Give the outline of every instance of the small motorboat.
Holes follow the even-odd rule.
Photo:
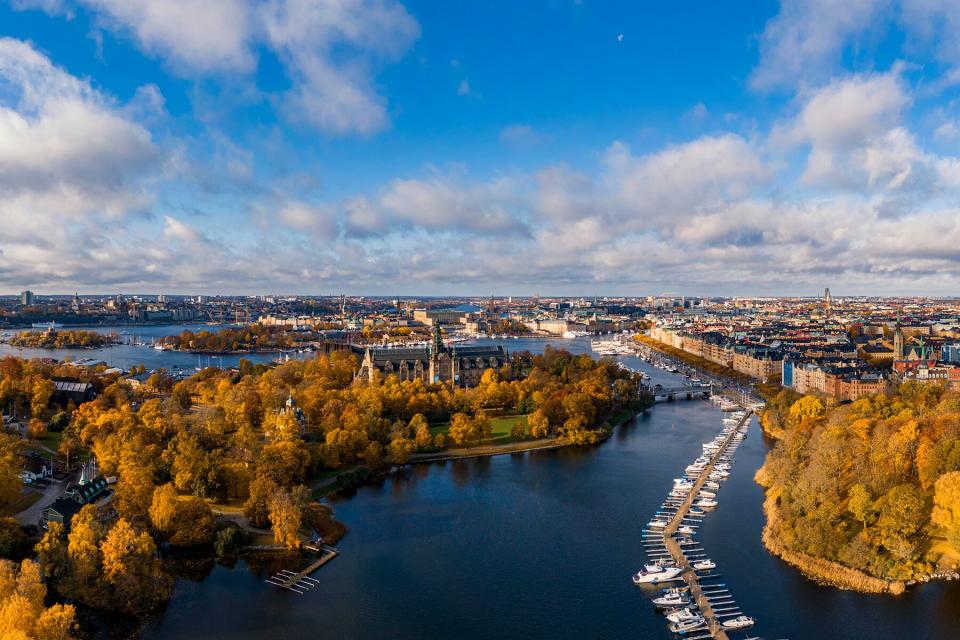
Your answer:
[[[698,615],[693,618],[669,624],[669,630],[673,633],[682,635],[689,632],[696,630],[702,627],[704,623],[704,618]]]
[[[682,525],[677,529],[677,533],[689,535],[693,535],[695,532],[694,528],[688,525]]]
[[[679,579],[682,572],[682,568],[671,565],[656,564],[654,565],[647,565],[640,571],[633,576],[632,580],[636,585],[645,584],[655,584],[664,582],[668,582]]]
[[[689,598],[682,594],[667,594],[653,599],[652,601],[655,606],[664,608],[679,607],[684,607],[690,604]]]
[[[736,630],[748,628],[755,624],[755,619],[751,617],[743,615],[741,615],[734,618],[722,622],[721,626],[726,630]]]
[[[693,620],[701,616],[694,610],[688,607],[683,607],[681,608],[674,609],[664,613],[667,620],[674,623],[680,622],[688,620]]]
[[[708,559],[704,559],[696,561],[692,564],[693,570],[710,570],[716,568],[716,564],[712,560]]]

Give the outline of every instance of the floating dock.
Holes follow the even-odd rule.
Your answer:
[[[280,588],[288,590],[301,595],[311,590],[319,584],[318,580],[309,576],[325,564],[339,555],[339,550],[322,544],[316,547],[307,545],[305,549],[321,553],[321,557],[297,573],[287,570],[282,570],[268,578],[266,582]]]
[[[700,570],[700,576],[690,562],[706,557],[698,543],[681,542],[675,536],[682,526],[691,527],[695,533],[699,519],[688,517],[689,510],[700,497],[700,491],[708,480],[717,463],[725,457],[733,441],[738,440],[730,454],[734,453],[742,438],[737,439],[753,413],[746,409],[746,414],[729,433],[700,472],[685,498],[668,499],[654,517],[668,522],[664,529],[645,530],[643,543],[648,555],[655,559],[671,558],[677,567],[683,570],[681,576],[687,585],[692,603],[696,605],[704,619],[706,626],[688,631],[684,637],[694,640],[704,640],[709,637],[718,640],[729,640],[727,632],[722,626],[723,619],[732,618],[742,615],[724,584],[720,583],[706,585],[700,583],[723,578],[715,569]]]

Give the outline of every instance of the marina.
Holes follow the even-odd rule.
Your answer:
[[[712,441],[703,444],[704,454],[686,468],[684,477],[674,479],[674,488],[641,534],[646,555],[652,560],[634,576],[634,583],[639,585],[684,582],[687,586],[666,588],[651,602],[667,617],[669,631],[688,637],[692,633],[702,632],[694,637],[727,640],[730,632],[752,627],[755,621],[740,610],[724,584],[713,582],[723,578],[716,570],[717,564],[705,556],[704,550],[693,537],[707,512],[718,506],[715,492],[704,489],[708,482],[716,489],[728,475],[736,450],[745,437],[751,416],[751,411],[740,410],[723,419],[723,429]],[[723,398],[715,398],[715,403],[724,405],[729,402]],[[690,515],[691,508],[697,508],[697,515]]]

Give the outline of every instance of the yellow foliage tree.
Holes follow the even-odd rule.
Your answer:
[[[19,478],[20,462],[18,457],[19,441],[16,437],[0,433],[0,508],[18,499],[21,489],[21,483]]]
[[[948,539],[960,550],[960,470],[944,474],[937,480],[934,486],[934,504],[931,516],[931,520],[934,525],[944,528]]]
[[[296,549],[300,547],[301,542],[299,534],[299,530],[302,523],[302,513],[300,508],[295,502],[291,495],[282,489],[277,489],[271,496],[269,502],[269,518],[274,535],[275,542],[291,549]]]
[[[41,579],[39,565],[31,560],[24,560],[18,569],[13,562],[2,560],[0,564],[0,637],[4,640],[71,640],[75,624],[75,610],[73,606],[58,604],[48,608],[44,607],[46,588]]]

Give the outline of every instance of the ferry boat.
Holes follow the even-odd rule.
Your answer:
[[[743,615],[721,622],[721,626],[726,630],[738,630],[748,628],[755,624],[755,619],[751,617]]]

